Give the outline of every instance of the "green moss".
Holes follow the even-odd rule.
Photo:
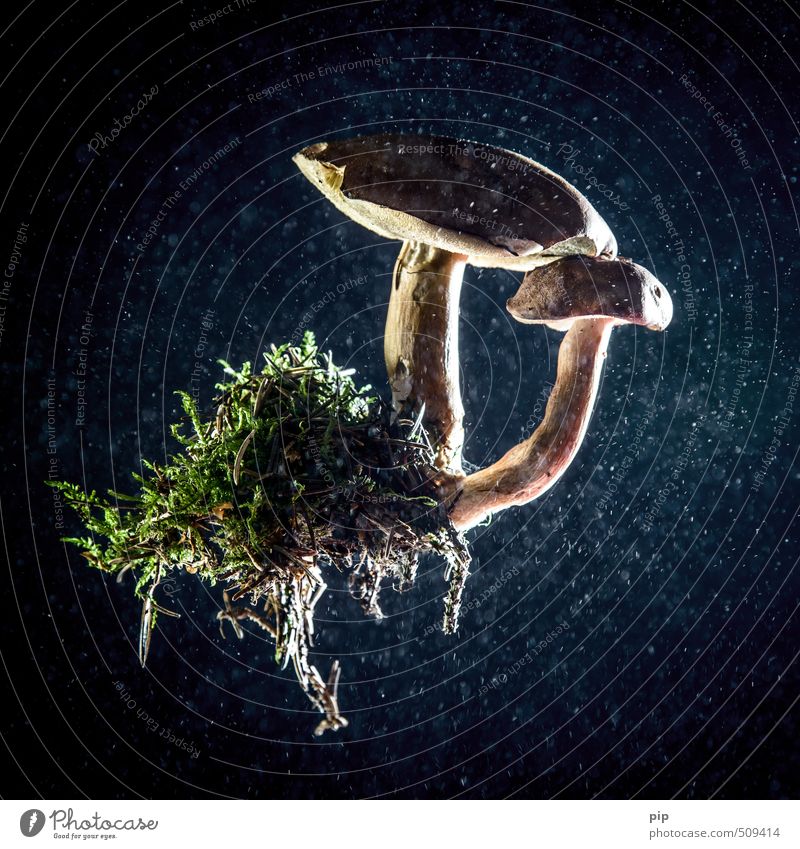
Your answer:
[[[310,333],[299,346],[272,347],[259,374],[247,363],[239,371],[223,363],[228,380],[220,384],[215,415],[205,421],[190,395],[179,392],[186,419],[171,429],[180,449],[163,465],[147,462],[148,476],[133,475],[139,490],[135,497],[111,491],[106,498],[66,482],[51,482],[78,513],[89,535],[66,539],[79,547],[90,565],[114,576],[131,569],[135,576],[135,594],[143,601],[139,657],[144,665],[158,614],[170,612],[157,601],[159,585],[169,572],[188,572],[207,582],[225,584],[219,625],[229,621],[238,637],[243,635],[242,620],[259,625],[274,639],[276,661],[285,668],[291,661],[302,687],[325,716],[316,733],[346,725],[337,704],[338,662],[325,682],[308,658],[314,632],[313,611],[325,588],[324,569],[348,570],[351,589],[367,613],[380,617],[379,592],[386,581],[403,590],[413,583],[419,551],[435,551],[447,560],[451,586],[445,602],[445,631],[454,632],[469,560],[464,540],[456,533],[438,499],[432,451],[420,423],[393,421],[389,409],[318,349]]]

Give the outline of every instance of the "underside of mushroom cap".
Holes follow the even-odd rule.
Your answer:
[[[528,270],[567,255],[616,256],[616,241],[607,224],[584,196],[561,177],[535,161],[514,152],[473,142],[434,136],[391,134],[317,143],[295,154],[294,161],[306,177],[345,215],[384,237],[424,243],[468,257],[472,265]]]
[[[664,286],[646,269],[625,258],[611,259],[582,256],[573,256],[561,259],[527,273],[519,290],[507,303],[507,308],[513,317],[524,323],[543,323],[554,329],[567,330],[576,319],[609,317],[619,324],[633,323],[657,330],[664,330],[671,321],[673,309],[671,297]]]

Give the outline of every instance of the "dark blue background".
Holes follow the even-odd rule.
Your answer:
[[[30,227],[11,285],[0,352],[5,376],[2,529],[9,566],[3,595],[3,796],[467,797],[787,797],[797,789],[798,408],[775,436],[800,357],[797,315],[798,14],[783,3],[470,3],[364,2],[332,9],[292,2],[278,11],[259,0],[199,29],[190,24],[216,10],[205,4],[80,3],[67,10],[30,6],[2,34],[4,202],[0,245],[4,267],[21,221]],[[314,300],[355,278],[366,278],[315,316],[313,327],[324,347],[385,393],[381,337],[391,271],[399,247],[346,220],[315,192],[290,162],[295,150],[320,139],[388,131],[440,133],[508,147],[535,158],[574,181],[613,227],[621,250],[653,270],[674,295],[675,321],[664,335],[626,327],[615,332],[594,418],[576,462],[549,495],[472,533],[475,558],[466,600],[487,599],[466,614],[456,638],[440,634],[442,564],[426,559],[412,593],[384,595],[385,621],[366,621],[336,576],[320,624],[316,663],[342,660],[341,702],[351,726],[337,735],[310,737],[315,718],[290,673],[278,673],[259,634],[223,642],[214,622],[220,592],[183,579],[173,590],[181,621],[163,620],[146,671],[139,670],[135,650],[139,611],[129,587],[106,581],[60,542],[52,493],[42,484],[54,457],[59,475],[95,488],[125,487],[142,459],[172,451],[167,426],[179,416],[174,389],[189,389],[196,360],[202,365],[202,402],[210,403],[221,357],[239,363],[288,338]],[[470,461],[482,466],[521,439],[554,372],[559,334],[514,323],[503,309],[521,275],[469,268],[462,298],[461,351]],[[242,141],[179,198],[143,253],[135,247],[169,194],[216,150],[237,136]],[[159,93],[104,151],[87,148],[155,84]],[[687,252],[686,286],[669,236],[652,196],[660,194]],[[141,710],[201,752],[196,759],[150,732]],[[85,425],[76,426],[80,348],[88,358]],[[569,627],[515,674],[506,670],[564,621]],[[712,114],[735,128],[750,167],[743,166]],[[382,65],[316,74],[318,67],[377,58]],[[673,484],[650,531],[642,520],[669,481]],[[579,173],[589,169],[621,199],[613,204]],[[47,380],[53,381],[53,454],[48,455]],[[288,79],[292,84],[254,103],[247,96]],[[207,310],[215,311],[204,349],[195,356]],[[95,316],[88,346],[79,341],[87,309]],[[137,706],[122,704],[118,681]],[[767,456],[763,486],[753,486]],[[568,164],[561,145],[579,152]],[[710,115],[692,90],[715,106]]]

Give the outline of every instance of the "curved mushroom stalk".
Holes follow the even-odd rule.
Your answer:
[[[423,422],[432,438],[437,467],[461,476],[461,453],[464,439],[463,418],[464,412],[460,390],[458,348],[458,321],[460,290],[468,257],[418,242],[405,242],[396,263],[384,337],[384,354],[395,410],[401,415],[416,418],[424,407]]]
[[[518,293],[508,301],[507,308],[516,319],[525,323],[543,323],[556,330],[567,330],[559,352],[556,382],[548,402],[543,421],[528,440],[516,446],[492,466],[451,484],[455,492],[451,497],[450,518],[458,529],[465,530],[476,525],[492,513],[510,507],[524,504],[546,492],[562,475],[574,458],[584,438],[592,411],[612,329],[615,325],[636,324],[657,330],[664,330],[672,318],[672,303],[668,292],[648,270],[625,259],[615,260],[586,257],[568,257],[528,273]]]
[[[527,503],[545,493],[564,473],[574,458],[584,438],[593,409],[608,343],[614,323],[611,318],[576,320],[563,340],[559,351],[556,382],[547,404],[543,420],[531,437],[510,450],[496,464],[467,477],[460,487],[449,516],[458,530],[466,530],[486,519],[491,513]]]

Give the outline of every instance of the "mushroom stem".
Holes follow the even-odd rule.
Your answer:
[[[443,250],[421,242],[405,241],[395,266],[384,341],[385,361],[397,414],[415,418],[424,405],[423,423],[431,436],[436,455],[436,467],[461,477],[461,453],[464,439],[463,420],[464,413],[459,384],[458,333],[459,298],[467,256]]]
[[[524,504],[541,495],[554,485],[573,460],[584,438],[592,412],[608,344],[615,321],[610,318],[576,319],[562,341],[559,352],[556,381],[548,402],[543,420],[530,438],[511,449],[498,462],[456,483],[456,492],[450,511],[450,517],[458,530],[467,530],[497,511]]]

